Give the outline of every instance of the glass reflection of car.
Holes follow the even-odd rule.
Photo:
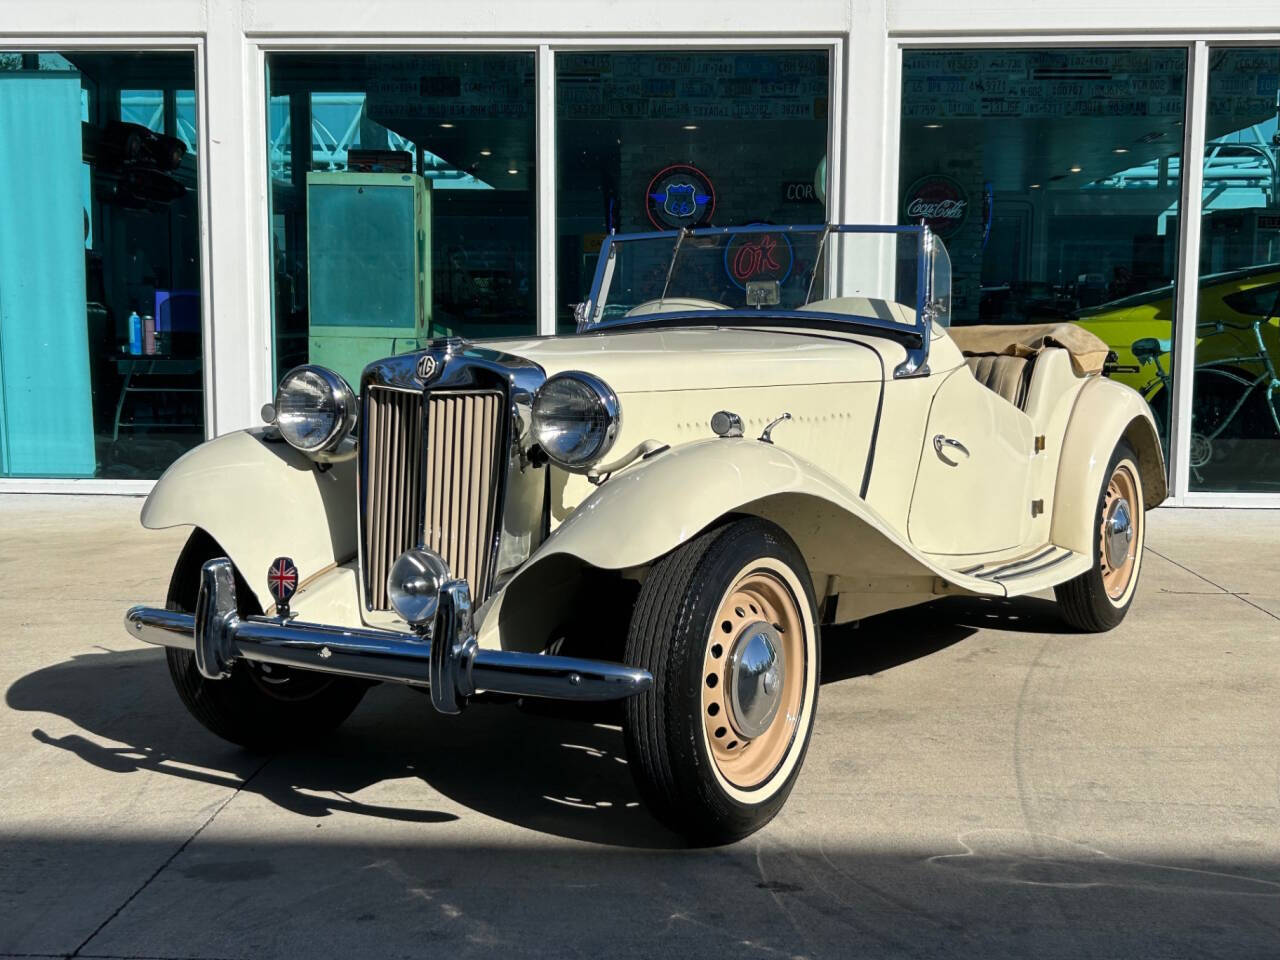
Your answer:
[[[1201,277],[1196,327],[1197,335],[1192,414],[1190,466],[1198,481],[1206,480],[1204,471],[1227,456],[1232,440],[1280,436],[1280,424],[1273,400],[1277,363],[1280,359],[1280,264],[1268,264]],[[1172,327],[1175,294],[1171,284],[1077,312],[1077,322],[1103,339],[1116,355],[1108,375],[1138,390],[1149,402],[1167,442],[1172,379]]]
[[[427,689],[437,710],[454,714],[470,701],[521,698],[622,702],[622,736],[639,793],[658,817],[697,841],[728,841],[756,830],[780,809],[800,770],[815,718],[822,639],[828,626],[950,595],[1001,598],[1054,588],[1064,620],[1084,631],[1114,627],[1131,607],[1142,557],[1145,511],[1165,498],[1163,458],[1148,407],[1133,390],[1099,376],[1106,346],[1073,326],[949,328],[950,266],[945,248],[925,227],[751,227],[615,236],[605,242],[577,335],[468,342],[450,339],[366,366],[357,393],[330,371],[307,365],[285,375],[265,426],[216,438],[177,462],[156,485],[142,512],[146,527],[195,526],[174,571],[167,608],[133,608],[126,618],[131,636],[165,645],[178,695],[202,724],[230,741],[265,748],[325,736],[349,715],[371,681],[400,682]]]

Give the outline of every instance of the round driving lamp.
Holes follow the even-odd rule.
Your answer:
[[[534,397],[531,415],[531,436],[552,462],[570,471],[580,471],[599,461],[613,445],[621,426],[621,409],[616,394],[602,379],[581,371],[569,371],[552,376],[537,391]]]
[[[387,588],[390,602],[394,611],[412,627],[418,627],[429,623],[434,619],[438,606],[440,591],[449,579],[447,563],[437,554],[424,548],[413,548],[403,552],[393,565],[387,577]]]
[[[336,449],[354,428],[356,416],[356,398],[351,388],[340,375],[321,366],[305,365],[290,370],[282,379],[274,401],[275,425],[289,444],[308,454],[331,452]]]

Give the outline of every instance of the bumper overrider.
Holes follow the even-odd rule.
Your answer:
[[[192,651],[200,674],[212,680],[227,678],[237,659],[323,673],[429,687],[432,704],[443,713],[458,714],[470,696],[480,692],[576,701],[604,701],[622,699],[649,689],[653,679],[647,671],[616,663],[550,655],[479,648],[473,625],[470,592],[465,580],[449,580],[442,585],[429,635],[369,628],[358,629],[295,621],[289,617],[239,616],[233,566],[228,558],[217,558],[204,563],[195,614],[138,606],[129,610],[124,621],[130,635],[145,642]]]

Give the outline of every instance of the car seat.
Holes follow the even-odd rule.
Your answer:
[[[953,327],[948,332],[955,345],[960,349],[976,380],[1019,408],[1025,410],[1037,357],[1048,348],[1064,348],[1067,352],[1074,375],[1080,377],[1100,374],[1109,350],[1107,345],[1094,334],[1072,323],[1028,325],[981,325]]]
[[[975,378],[979,382],[1021,409],[1025,407],[1034,358],[997,354],[966,354],[965,359]]]

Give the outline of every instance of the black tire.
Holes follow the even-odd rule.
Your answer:
[[[211,732],[228,741],[256,751],[269,752],[296,746],[330,732],[348,718],[370,686],[367,682],[275,667],[269,674],[243,661],[236,662],[228,679],[211,681],[199,673],[192,652],[166,647],[168,669],[179,696],[191,715]],[[226,554],[204,530],[194,530],[175,565],[168,593],[168,609],[193,612],[204,562]],[[237,569],[235,576],[241,616],[260,613],[247,584]]]
[[[646,669],[655,677],[652,689],[625,702],[624,730],[630,767],[642,798],[658,819],[695,844],[730,843],[759,829],[777,814],[791,791],[808,749],[817,703],[820,649],[817,608],[805,560],[789,536],[776,525],[757,518],[745,518],[711,529],[662,558],[650,570],[637,599],[627,635],[626,661]],[[715,687],[706,675],[708,656],[722,657],[727,665],[737,644],[755,629],[744,618],[739,632],[717,645],[715,629],[729,630],[729,621],[721,621],[722,606],[748,578],[756,578],[782,597],[775,609],[790,601],[790,622],[801,626],[775,635],[779,650],[786,650],[784,667],[798,679],[799,699],[787,700],[795,692],[789,672],[778,699],[796,708],[778,711],[755,743],[745,738],[740,743],[744,758],[749,745],[761,747],[752,757],[770,764],[774,755],[781,757],[760,782],[741,786],[730,783],[715,756],[739,746],[738,740],[713,740],[712,727],[720,706],[703,706],[708,686]],[[720,694],[726,701],[722,721],[731,718],[727,691]],[[787,620],[767,609],[760,617]]]
[[[1145,524],[1140,465],[1136,453],[1126,441],[1120,440],[1108,464],[1096,503],[1094,533],[1092,538],[1093,564],[1088,571],[1054,588],[1060,614],[1069,625],[1083,632],[1104,632],[1117,626],[1124,618],[1135,595],[1142,564]],[[1136,502],[1132,504],[1132,521],[1135,531],[1129,553],[1132,558],[1132,567],[1123,581],[1123,589],[1108,588],[1108,577],[1114,575],[1103,558],[1101,530],[1105,513],[1109,508],[1108,493],[1120,470],[1127,472],[1136,490]]]

